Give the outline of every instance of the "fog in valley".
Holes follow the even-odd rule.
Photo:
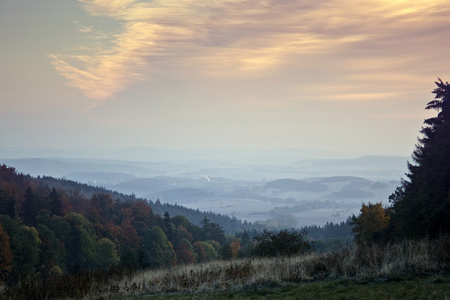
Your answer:
[[[16,151],[2,151],[0,156],[2,163],[15,167],[17,171],[34,176],[48,176],[63,178],[128,194],[154,201],[181,205],[189,208],[229,215],[249,222],[262,224],[269,228],[301,227],[311,225],[323,225],[328,222],[334,223],[344,221],[353,214],[358,215],[362,203],[379,202],[388,205],[388,197],[400,183],[400,179],[404,177],[408,157],[388,156],[373,156],[353,157],[339,153],[316,153],[312,151],[289,149],[275,149],[268,151],[255,151],[234,149],[194,151],[183,151],[142,148],[133,148],[114,152],[102,150],[81,152],[65,153],[49,151],[31,153]]]

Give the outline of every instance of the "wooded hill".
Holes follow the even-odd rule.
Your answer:
[[[228,230],[245,230],[244,224],[239,220],[210,213],[204,213],[152,202],[73,182],[46,177],[38,178],[16,173],[14,168],[4,165],[0,167],[0,254],[0,275],[3,280],[15,281],[24,276],[39,273],[45,275],[92,270],[106,270],[116,266],[127,268],[149,267],[154,268],[165,267],[180,264],[209,261],[220,257],[225,259],[237,256],[238,246],[227,240],[222,226],[207,217],[218,220],[229,226]],[[172,218],[167,211],[163,217],[152,210],[152,205],[157,210],[175,211],[176,215]],[[180,216],[183,212],[195,220],[202,219],[199,225],[191,223],[186,216]]]
[[[156,268],[221,259],[228,259],[251,255],[252,239],[263,229],[229,216],[189,209],[179,205],[165,204],[137,198],[133,195],[125,195],[102,188],[51,177],[34,177],[17,173],[13,167],[0,165],[0,254],[0,279],[14,283],[24,276],[38,273],[44,276],[55,274],[101,270],[108,270],[115,267],[132,269],[145,268]],[[315,226],[308,229],[316,239],[326,239],[335,236],[348,241],[351,236],[349,223],[335,224],[331,223],[322,228]],[[325,249],[324,243],[319,243],[319,249]]]

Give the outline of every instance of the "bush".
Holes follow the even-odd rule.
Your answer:
[[[305,230],[298,231],[292,230],[283,230],[277,233],[269,232],[265,230],[262,234],[258,234],[254,239],[256,244],[253,250],[253,254],[259,256],[287,256],[305,253],[311,251],[312,247],[310,243],[305,238],[307,234]]]

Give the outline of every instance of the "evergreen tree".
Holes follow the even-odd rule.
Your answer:
[[[16,216],[16,201],[14,197],[9,197],[11,198],[7,201],[6,214],[12,218],[13,220]]]
[[[16,201],[15,198],[15,193],[14,188],[13,188],[7,184],[3,184],[0,188],[0,214],[4,214],[8,215],[12,218],[15,218],[16,213],[15,210]]]
[[[201,223],[202,223],[202,237],[201,235],[202,240],[206,241],[207,240],[213,240],[217,241],[221,245],[222,245],[226,244],[226,240],[225,236],[224,231],[220,225],[218,223],[210,222],[210,220],[205,217]]]
[[[174,242],[175,226],[172,222],[170,216],[168,212],[165,212],[163,218],[165,230],[164,231],[169,241],[173,243]]]
[[[25,225],[30,226],[36,226],[37,206],[35,199],[35,196],[32,190],[29,186],[26,191],[24,196],[25,198],[23,205],[22,204],[21,216]]]
[[[60,195],[59,195],[54,187],[53,187],[49,195],[50,201],[50,210],[53,215],[62,216],[63,216],[62,208],[62,204]]]
[[[439,79],[436,83],[437,87],[433,91],[435,98],[427,104],[426,109],[433,109],[439,112],[437,116],[425,120],[421,132],[423,137],[419,139],[412,156],[413,163],[408,163],[409,174],[406,174],[409,180],[403,180],[401,185],[390,197],[394,209],[392,217],[397,233],[404,237],[421,237],[426,236],[435,237],[442,233],[450,233],[450,219],[448,215],[450,208],[450,86],[448,82],[443,82]]]

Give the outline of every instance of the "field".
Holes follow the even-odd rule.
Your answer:
[[[238,291],[233,290],[209,294],[187,294],[179,293],[164,295],[159,295],[147,296],[136,298],[126,298],[120,297],[115,299],[203,299],[295,299],[326,299],[335,300],[370,299],[376,300],[383,299],[450,299],[450,277],[432,276],[428,277],[419,277],[403,280],[387,281],[383,279],[370,281],[354,281],[347,279],[314,282],[296,283],[289,283],[277,285],[257,286]]]

